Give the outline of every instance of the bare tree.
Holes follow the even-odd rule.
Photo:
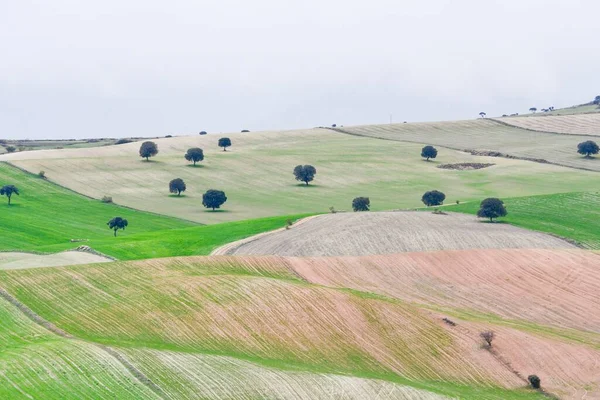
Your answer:
[[[484,331],[480,333],[480,337],[486,342],[488,347],[492,347],[492,341],[494,340],[495,336],[494,332],[487,330],[489,331]]]

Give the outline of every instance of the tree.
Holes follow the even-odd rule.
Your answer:
[[[186,160],[191,161],[196,165],[196,163],[203,160],[204,159],[203,150],[200,148],[190,148],[184,156]]]
[[[539,389],[541,386],[541,379],[536,375],[529,375],[528,378],[529,383],[530,383],[532,388],[537,389]]]
[[[309,182],[313,181],[314,177],[317,172],[315,168],[311,165],[298,165],[294,168],[293,173],[296,180],[305,182],[307,186]]]
[[[578,148],[577,152],[580,154],[585,155],[585,157],[591,157],[592,154],[598,154],[598,153],[600,149],[599,147],[594,141],[588,140],[589,141],[585,141],[578,144]]]
[[[169,184],[169,191],[172,193],[176,193],[179,197],[182,191],[183,193],[186,189],[186,185],[184,181],[180,178],[176,178],[176,179],[171,180]]]
[[[120,217],[116,217],[112,219],[106,224],[110,227],[108,228],[114,230],[114,235],[116,238],[117,234],[117,230],[119,229],[126,230],[124,229],[128,226],[128,222],[127,220]]]
[[[226,202],[227,198],[223,191],[215,190],[212,189],[207,191],[207,192],[203,194],[203,200],[202,204],[207,208],[212,208],[213,212],[216,208],[220,208],[221,205]]]
[[[593,102],[593,104],[600,105],[600,95],[596,96]]]
[[[223,151],[226,151],[226,148],[231,146],[232,144],[230,139],[228,138],[220,138],[218,142],[218,146],[221,147],[223,147]]]
[[[12,153],[16,151],[16,148],[13,146],[7,146],[6,149],[8,153]]]
[[[477,218],[489,218],[491,223],[495,217],[496,218],[502,217],[507,215],[507,211],[504,205],[503,201],[497,198],[487,198],[481,202],[480,207],[477,213]]]
[[[432,146],[429,145],[422,148],[421,157],[426,158],[427,162],[431,158],[435,159],[437,155],[437,149]]]
[[[249,133],[250,131],[246,129],[242,130],[241,129],[241,133]]]
[[[200,130],[199,135],[205,135],[208,133],[205,131],[201,131]]]
[[[481,118],[485,118],[487,114],[484,112],[480,112],[479,114]]]
[[[12,204],[11,203],[11,198],[13,194],[19,195],[19,193],[18,188],[13,185],[6,185],[1,188],[0,189],[0,196],[5,195],[7,196],[8,200],[8,205]]]
[[[491,347],[492,345],[492,341],[494,340],[495,336],[494,332],[492,331],[484,331],[480,333],[480,337],[485,341],[488,347]]]
[[[143,142],[140,148],[139,153],[142,158],[146,158],[146,161],[149,161],[149,157],[156,156],[154,155],[158,154],[158,149],[157,144],[151,141],[145,141],[147,142]]]
[[[528,110],[531,111],[529,112],[536,113],[537,109],[536,107],[532,107]]]
[[[352,203],[352,207],[355,212],[364,211],[369,211],[370,203],[370,199],[367,197],[357,197],[353,199]]]
[[[422,202],[428,207],[441,205],[445,199],[445,194],[436,190],[432,190],[434,191],[429,191],[425,193],[422,197]]]

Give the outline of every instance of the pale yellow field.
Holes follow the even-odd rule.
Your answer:
[[[5,269],[20,269],[27,268],[50,267],[70,265],[85,264],[108,262],[113,261],[108,258],[84,252],[69,251],[52,254],[42,255],[29,253],[15,252],[0,252],[0,270]]]
[[[332,205],[339,210],[350,210],[353,197],[370,196],[373,211],[422,206],[421,197],[426,190],[436,189],[447,193],[447,203],[479,199],[492,196],[504,197],[600,189],[600,183],[593,173],[530,162],[500,158],[478,157],[452,150],[440,148],[438,158],[430,163],[420,158],[421,144],[389,141],[353,136],[322,129],[300,131],[276,132],[260,132],[229,134],[234,144],[226,153],[217,147],[218,135],[158,139],[159,154],[149,162],[142,161],[138,154],[139,143],[95,148],[25,152],[0,157],[34,173],[43,169],[50,180],[95,198],[109,195],[118,204],[205,223],[209,223],[305,212],[327,212]],[[202,205],[201,194],[210,188],[224,190],[228,199],[219,212],[206,211]],[[295,180],[292,171],[296,164],[314,164],[317,169],[315,181],[307,188]],[[436,165],[456,162],[496,163],[491,167],[474,171],[439,170]],[[204,149],[206,159],[195,169],[182,157],[188,148],[197,146]],[[188,189],[180,199],[168,193],[168,181],[178,177],[184,179]],[[425,131],[415,131],[414,141],[427,142],[433,138]],[[24,193],[19,200],[24,201],[30,194]],[[487,124],[502,125],[487,120]]]
[[[591,135],[600,137],[600,112],[593,114],[580,114],[556,116],[530,116],[526,118],[500,118],[496,120],[516,127],[538,131],[560,133],[578,135]]]

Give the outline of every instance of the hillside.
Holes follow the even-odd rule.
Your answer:
[[[524,118],[503,118],[493,120],[520,128],[536,131],[577,135],[583,135],[600,136],[600,113],[594,114],[580,114],[566,115],[555,117],[549,115],[531,116]]]
[[[165,393],[193,393],[195,386],[204,387],[211,376],[228,377],[217,373],[223,365],[234,375],[237,368],[267,368],[276,371],[262,375],[261,385],[272,390],[281,385],[280,374],[292,373],[288,380],[301,379],[302,373],[335,374],[388,381],[354,381],[366,390],[370,386],[377,390],[393,383],[452,396],[457,395],[473,398],[536,398],[535,392],[522,391],[523,381],[506,367],[500,359],[479,346],[478,332],[487,325],[464,320],[456,330],[443,323],[439,315],[403,302],[358,292],[313,285],[299,278],[296,272],[276,258],[220,258],[168,259],[86,266],[5,271],[0,272],[0,278],[6,290],[43,317],[77,338],[106,345],[127,356],[129,361]],[[509,328],[499,327],[504,347],[514,340],[520,348],[526,341],[549,345],[554,341]],[[564,342],[560,351],[591,355],[590,351]],[[210,364],[205,375],[192,375],[195,366]]]
[[[496,224],[482,223],[473,217],[454,213],[446,215],[427,212],[374,212],[369,213],[339,213],[318,216],[289,229],[258,237],[227,245],[225,253],[217,249],[216,253],[244,255],[319,256],[390,254],[404,252],[452,249],[503,248],[573,248],[572,244],[555,237],[518,228],[505,224]]]
[[[448,202],[474,200],[492,196],[505,197],[600,189],[592,173],[536,163],[492,157],[479,157],[443,148],[434,162],[424,162],[420,156],[422,143],[436,143],[428,124],[406,124],[401,126],[414,127],[413,143],[388,141],[353,136],[322,129],[281,132],[258,132],[230,134],[234,145],[225,152],[217,147],[218,135],[158,139],[159,154],[148,162],[142,161],[138,155],[139,143],[97,148],[24,152],[0,157],[34,173],[44,169],[49,180],[98,199],[108,194],[118,204],[204,223],[213,223],[279,215],[326,212],[332,206],[339,210],[348,210],[353,198],[360,195],[370,196],[374,211],[420,206],[421,194],[433,188],[444,191]],[[527,138],[521,136],[536,133],[509,127],[490,121],[469,121],[458,123],[440,123],[441,127],[454,131],[447,139],[454,144],[457,135],[470,145],[472,141],[469,132],[502,143],[510,143],[512,137],[503,135],[505,131],[517,131],[513,136],[524,142]],[[202,208],[202,193],[211,188],[225,190],[228,200],[217,213]],[[317,167],[317,174],[310,187],[295,181],[292,172],[295,165],[309,163]],[[460,171],[435,168],[439,165],[460,162],[494,163],[492,167],[474,171]],[[187,149],[197,146],[205,150],[205,159],[196,169],[182,157]],[[177,177],[184,179],[188,188],[181,197],[169,195],[168,182]],[[569,150],[576,162],[581,162],[574,151]],[[586,160],[589,165],[595,164],[595,160]]]

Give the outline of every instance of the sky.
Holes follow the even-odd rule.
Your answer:
[[[350,125],[384,123],[430,121],[476,118],[481,110],[490,116],[526,111],[530,108],[560,107],[587,102],[600,93],[600,54],[598,50],[600,3],[596,0],[451,0],[304,0],[300,1],[250,0],[112,0],[94,1],[68,0],[0,0],[0,138],[20,139],[149,136],[196,134],[200,131],[226,132],[309,128],[324,125]]]

